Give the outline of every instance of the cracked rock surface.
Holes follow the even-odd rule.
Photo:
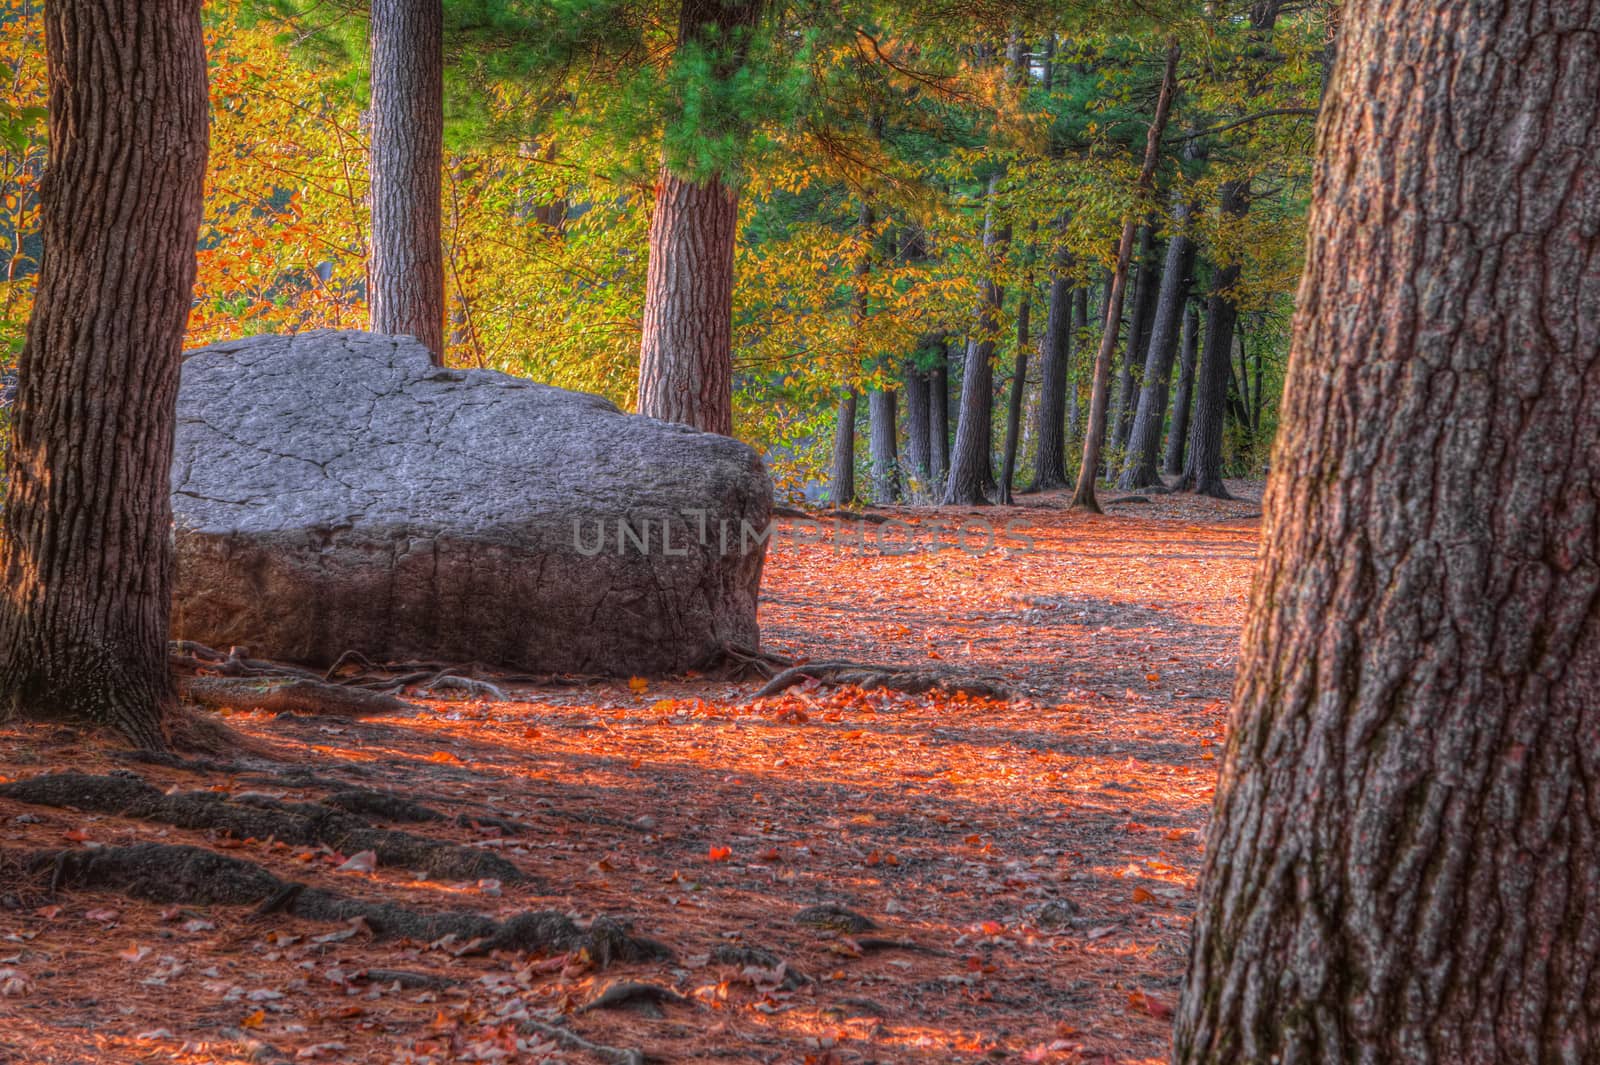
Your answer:
[[[525,671],[660,675],[713,664],[726,644],[757,645],[756,604],[772,496],[771,482],[758,455],[738,441],[622,412],[603,398],[545,386],[492,371],[438,369],[413,339],[341,330],[223,342],[187,354],[182,372],[172,487],[178,562],[173,635],[217,647],[242,646],[255,656],[326,666],[348,649],[378,661],[477,662]]]

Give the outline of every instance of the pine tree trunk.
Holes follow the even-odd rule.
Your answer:
[[[199,0],[54,0],[44,10],[49,76],[49,156],[41,207],[43,254],[14,405],[0,559],[6,590],[0,601],[0,687],[6,707],[23,716],[111,726],[142,747],[163,745],[162,719],[174,696],[167,661],[173,555],[169,487],[180,357],[191,302],[207,149],[208,97]]]
[[[1164,461],[1164,472],[1171,476],[1182,476],[1192,403],[1194,381],[1198,359],[1199,311],[1191,299],[1187,304],[1184,314],[1179,376]]]
[[[1195,246],[1184,231],[1193,208],[1188,203],[1180,203],[1174,214],[1174,234],[1168,245],[1143,373],[1143,385],[1127,446],[1118,487],[1124,491],[1162,485],[1158,470],[1161,436],[1171,384],[1172,369],[1177,353],[1183,311],[1186,306]]]
[[[1081,419],[1081,406],[1077,376],[1072,364],[1077,360],[1077,352],[1080,339],[1087,335],[1088,325],[1089,290],[1081,287],[1075,294],[1073,302],[1072,337],[1069,349],[1069,358],[1067,396],[1068,406],[1066,442],[1070,448],[1078,436]]]
[[[855,479],[855,433],[858,399],[857,394],[852,388],[841,398],[836,417],[836,431],[829,491],[830,502],[837,507],[847,507],[855,501],[856,494]]]
[[[1017,350],[1014,374],[1008,407],[998,499],[999,504],[1009,505],[1011,501],[1023,401],[1025,393],[1031,341],[1030,332],[1031,302],[1025,296],[1019,303],[1017,323]]]
[[[949,406],[950,403],[948,335],[941,333],[938,340],[938,358],[929,376],[930,493],[937,497],[948,474],[950,461]]]
[[[1431,0],[1347,0],[1335,86],[1322,119],[1308,245],[1282,417],[1264,509],[1263,547],[1239,664],[1232,724],[1208,842],[1186,988],[1177,1016],[1174,1061],[1185,1064],[1403,1062],[1412,1065],[1600,1061],[1600,532],[1595,489],[1600,478],[1600,255],[1592,190],[1600,186],[1600,0],[1442,4]]]
[[[639,413],[725,435],[732,435],[732,300],[739,200],[734,185],[715,174],[697,182],[675,171],[664,158],[658,177],[648,239],[649,249],[642,329],[637,408]],[[691,45],[706,49],[694,60],[709,59],[716,82],[725,87],[745,64],[749,31],[758,23],[767,0],[680,0],[678,23],[679,50]]]
[[[1113,451],[1125,449],[1131,427],[1147,351],[1148,323],[1153,312],[1161,276],[1155,271],[1156,245],[1154,239],[1154,224],[1152,219],[1142,227],[1136,261],[1137,265],[1132,294],[1127,343],[1122,362],[1111,437]]]
[[[698,184],[680,177],[663,165],[659,175],[651,223],[638,392],[638,413],[724,435],[732,434],[731,379],[732,290],[738,211],[738,195],[715,179]]]
[[[1115,348],[1133,250],[1136,219],[1131,213],[1125,220],[1106,302],[1105,326],[1095,364],[1092,395],[1083,455],[1072,505],[1098,513],[1100,509],[1095,496],[1095,479],[1100,468],[1107,431],[1107,409],[1112,356]],[[1169,48],[1160,92],[1148,131],[1145,156],[1139,180],[1139,188],[1146,193],[1152,189],[1160,142],[1167,125],[1176,88],[1179,45],[1174,41]]]
[[[1067,273],[1071,261],[1070,254],[1064,247],[1057,252],[1053,261],[1046,327],[1041,348],[1040,393],[1036,415],[1035,434],[1036,442],[1033,490],[1040,491],[1066,487],[1068,483],[1065,468],[1066,441],[1064,431],[1067,403],[1068,374],[1072,340],[1072,306],[1074,295]]]
[[[872,466],[874,502],[882,504],[900,502],[901,496],[897,439],[897,398],[894,390],[880,390],[869,393],[869,447]]]
[[[980,286],[977,332],[967,343],[955,444],[952,452],[948,479],[943,498],[944,505],[987,505],[986,485],[992,480],[991,458],[993,387],[993,360],[1004,291],[994,278],[994,267],[1004,243],[1009,240],[1009,227],[995,224],[992,204],[998,185],[996,176],[989,183],[990,211],[986,219],[983,245],[988,268]]]
[[[1221,499],[1232,498],[1222,483],[1223,449],[1228,382],[1231,372],[1233,332],[1238,312],[1230,294],[1241,273],[1239,265],[1235,263],[1217,269],[1207,306],[1205,339],[1197,376],[1196,397],[1186,463],[1178,488]],[[1221,191],[1222,209],[1225,214],[1242,215],[1248,208],[1248,182],[1226,182]]]
[[[929,387],[926,373],[917,368],[916,363],[908,361],[904,368],[904,394],[906,411],[907,472],[917,494],[925,493],[930,482],[931,468]]]
[[[436,363],[443,363],[445,310],[441,215],[442,206],[443,60],[441,0],[372,0],[370,26],[372,132],[370,150],[371,187],[370,321],[373,332],[413,336],[430,350]]]

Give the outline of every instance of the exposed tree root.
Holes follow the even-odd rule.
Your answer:
[[[804,909],[795,915],[794,922],[800,925],[821,930],[853,934],[874,930],[880,927],[873,920],[835,903],[824,903]]]
[[[369,902],[281,879],[260,865],[197,847],[146,843],[128,846],[31,852],[21,856],[0,849],[0,863],[18,858],[32,876],[48,876],[50,894],[65,890],[110,890],[153,903],[199,905],[257,905],[257,912],[281,912],[312,920],[347,923],[358,920],[377,938],[408,938],[428,943],[448,938],[463,945],[457,954],[483,954],[492,951],[584,952],[599,968],[617,962],[668,959],[672,953],[660,943],[631,935],[619,921],[599,916],[585,930],[560,913],[549,911],[520,914],[503,921],[468,912],[422,912],[382,902]]]
[[[768,681],[782,671],[795,665],[794,660],[755,648],[725,643],[723,650],[722,672],[731,679],[744,680],[756,677]]]
[[[754,698],[769,697],[811,679],[828,686],[858,686],[866,690],[885,689],[910,694],[921,694],[931,691],[953,694],[957,693],[1003,701],[1011,698],[1012,693],[997,681],[963,676],[946,671],[904,668],[892,666],[838,661],[802,664],[785,670],[774,677],[755,694]]]
[[[523,1033],[539,1035],[552,1039],[566,1047],[590,1054],[612,1065],[646,1065],[647,1059],[645,1054],[640,1050],[611,1047],[592,1042],[563,1027],[529,1018],[518,1026]]]
[[[771,510],[775,516],[813,520],[820,519],[832,519],[873,524],[885,524],[894,519],[890,516],[866,512],[834,508],[811,511],[796,507],[784,505],[775,505]]]
[[[0,786],[0,795],[22,802],[140,818],[185,828],[223,831],[239,838],[274,839],[297,845],[325,845],[347,853],[373,851],[382,865],[422,871],[437,879],[470,880],[493,878],[509,883],[525,881],[526,876],[511,862],[481,849],[455,845],[395,830],[379,829],[356,815],[318,803],[286,803],[263,797],[238,802],[210,792],[164,793],[134,775],[98,776],[69,772],[40,776]]]
[[[389,716],[421,710],[416,705],[383,693],[305,678],[271,679],[260,677],[237,678],[197,676],[180,680],[180,691],[183,697],[199,705],[216,708],[258,709],[273,713],[293,713],[344,717]]]

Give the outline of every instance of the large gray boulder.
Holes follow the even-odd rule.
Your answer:
[[[426,350],[412,338],[326,331],[218,343],[185,356],[172,481],[177,556],[173,636],[221,648],[241,645],[252,655],[324,666],[348,650],[378,661],[478,662],[526,671],[659,675],[712,665],[728,645],[757,645],[756,607],[773,488],[759,456],[735,440],[621,412],[608,401],[483,370],[433,368]]]

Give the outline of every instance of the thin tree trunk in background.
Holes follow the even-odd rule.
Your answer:
[[[1019,303],[1017,326],[1017,354],[1007,416],[998,501],[1002,506],[1012,503],[1012,492],[1023,402],[1029,361],[1031,302],[1025,296]]]
[[[1088,321],[1089,292],[1087,288],[1080,288],[1074,296],[1072,328],[1073,332],[1069,350],[1068,387],[1068,409],[1066,442],[1069,448],[1078,435],[1081,418],[1081,405],[1076,371],[1073,365],[1077,360],[1078,344],[1087,335]]]
[[[1222,481],[1224,431],[1228,382],[1231,371],[1233,334],[1238,309],[1229,294],[1241,275],[1240,265],[1236,263],[1217,269],[1207,307],[1205,340],[1197,376],[1196,399],[1185,467],[1177,488],[1221,499],[1231,498]],[[1248,206],[1248,183],[1235,181],[1226,183],[1221,190],[1222,210],[1225,215],[1243,216]]]
[[[1125,448],[1133,417],[1138,391],[1142,385],[1142,372],[1145,359],[1149,320],[1153,311],[1160,281],[1155,264],[1157,246],[1153,236],[1155,227],[1153,217],[1141,228],[1129,319],[1127,344],[1124,350],[1115,408],[1115,417],[1111,428],[1113,449],[1118,450]]]
[[[371,86],[370,198],[371,202],[370,321],[373,332],[413,336],[430,350],[435,364],[442,364],[444,351],[445,293],[442,230],[443,116],[443,16],[441,0],[372,0],[370,18]]]
[[[1119,488],[1125,490],[1162,485],[1158,467],[1162,429],[1165,419],[1173,366],[1177,354],[1183,312],[1187,302],[1195,248],[1185,231],[1194,208],[1181,200],[1174,212],[1174,233],[1168,245],[1143,374],[1143,385],[1125,453]]]
[[[1036,439],[1033,490],[1040,491],[1066,487],[1068,483],[1065,467],[1066,440],[1064,434],[1071,346],[1073,341],[1072,312],[1074,292],[1067,274],[1071,261],[1070,254],[1064,246],[1056,252],[1052,265],[1049,303],[1041,353],[1040,394],[1036,415],[1035,435]]]
[[[649,232],[649,253],[643,314],[637,411],[646,415],[725,435],[732,434],[732,297],[738,214],[738,193],[718,174],[698,183],[687,179],[663,163],[658,176]],[[766,0],[682,0],[678,23],[679,49],[691,43],[725,50],[714,63],[720,80],[730,77],[744,62],[746,43],[742,35],[757,25]]]
[[[1004,292],[994,277],[995,267],[1003,246],[1009,239],[1009,227],[995,224],[993,203],[999,180],[998,176],[989,179],[990,208],[985,222],[984,242],[986,271],[980,286],[977,332],[967,343],[955,445],[952,452],[948,479],[943,498],[944,505],[984,505],[988,503],[985,491],[986,474],[991,474],[991,415],[993,399],[992,365]]]
[[[0,560],[6,582],[0,602],[0,697],[8,710],[25,717],[86,722],[114,728],[143,748],[164,745],[163,717],[175,699],[167,661],[173,556],[169,486],[181,352],[191,304],[208,143],[207,70],[199,0],[56,0],[44,8],[49,84],[49,145],[40,212],[43,253],[12,414]]]
[[[949,470],[950,456],[949,409],[950,399],[948,334],[940,333],[938,340],[938,358],[928,378],[929,386],[930,493],[937,499]]]
[[[1323,114],[1303,280],[1223,770],[1207,841],[1185,991],[1177,1011],[1173,1060],[1183,1065],[1264,1062],[1437,1064],[1600,1061],[1600,772],[1600,531],[1595,492],[1600,480],[1600,259],[1593,200],[1573,193],[1600,187],[1600,0],[1442,4],[1429,0],[1347,0],[1336,83]]]
[[[1131,212],[1125,219],[1109,296],[1105,327],[1095,365],[1089,422],[1073,505],[1098,513],[1100,509],[1095,496],[1095,479],[1100,466],[1106,435],[1107,402],[1110,383],[1111,358],[1115,347],[1133,249],[1136,218]],[[1168,121],[1175,92],[1179,47],[1175,40],[1169,48],[1159,96],[1148,132],[1146,149],[1138,186],[1146,195],[1152,190],[1161,139]]]
[[[1180,360],[1180,370],[1164,462],[1164,473],[1173,476],[1182,476],[1193,394],[1193,387],[1198,359],[1199,310],[1191,299],[1185,308]]]
[[[884,389],[869,393],[869,449],[872,466],[874,502],[881,504],[898,502],[901,498],[897,437],[897,398],[894,390]]]
[[[928,375],[919,369],[914,362],[908,361],[904,368],[904,386],[902,391],[905,399],[907,452],[906,471],[917,492],[927,492],[931,474],[930,413]]]
[[[858,399],[855,389],[851,389],[841,398],[836,417],[836,430],[829,491],[830,502],[839,507],[847,507],[855,501],[856,494],[855,479],[855,433]]]

